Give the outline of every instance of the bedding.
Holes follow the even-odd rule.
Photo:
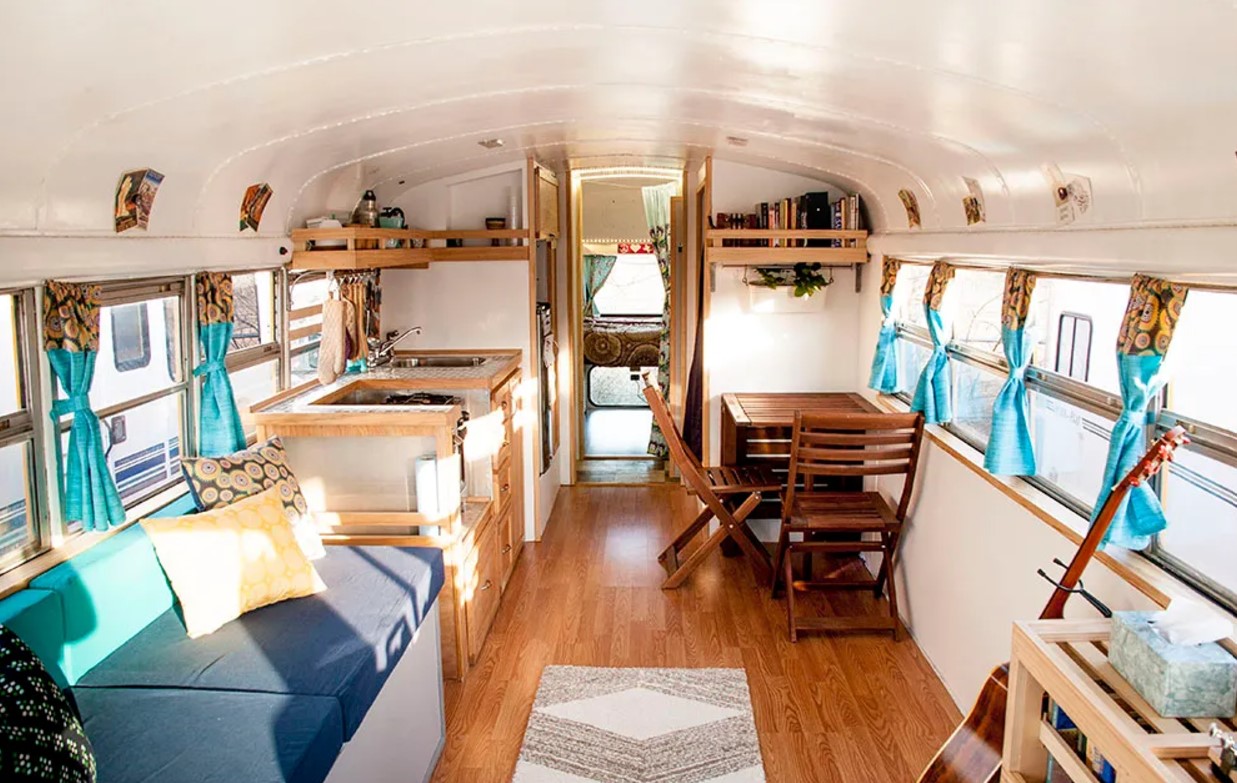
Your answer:
[[[584,321],[583,351],[586,362],[595,366],[640,368],[657,366],[660,340],[664,322],[660,316],[648,317],[587,317]]]

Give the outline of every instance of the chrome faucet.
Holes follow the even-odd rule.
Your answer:
[[[370,366],[380,366],[390,361],[392,357],[391,355],[396,345],[412,334],[420,335],[423,327],[413,326],[401,333],[397,331],[388,331],[386,339],[379,342],[375,346],[371,340],[371,354],[368,362]]]

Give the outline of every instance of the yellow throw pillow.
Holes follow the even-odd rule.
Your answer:
[[[158,558],[181,605],[189,637],[196,638],[208,634],[250,610],[281,601],[315,594],[327,588],[299,546],[276,487],[223,507],[188,516],[142,520],[141,525],[153,543]]]

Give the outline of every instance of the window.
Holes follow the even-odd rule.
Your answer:
[[[324,276],[309,273],[298,278],[291,284],[289,297],[288,334],[291,385],[295,386],[314,379],[317,375],[319,344],[321,337],[321,306],[328,296],[328,282]]]
[[[1170,525],[1143,554],[1230,608],[1237,608],[1237,577],[1231,565],[1237,558],[1237,407],[1228,400],[1237,371],[1237,357],[1228,323],[1237,307],[1237,293],[1194,289],[1183,310],[1166,362],[1167,387],[1151,406],[1157,425],[1149,429],[1148,442],[1179,422],[1190,426],[1192,441],[1156,482]],[[1083,532],[1101,486],[1113,426],[1122,409],[1116,363],[1116,343],[1129,295],[1127,282],[1041,275],[1035,289],[1027,328],[1033,342],[1032,367],[1027,376],[1037,475],[1027,480],[1078,513],[1077,529]],[[945,315],[952,339],[946,349],[950,355],[954,419],[945,427],[981,451],[988,445],[993,401],[1008,373],[999,338],[1003,272],[959,268],[947,291]],[[895,293],[903,399],[909,400],[931,347],[919,304],[929,266],[908,264],[902,267]]]
[[[111,340],[114,368],[120,372],[136,370],[149,366],[151,359],[150,330],[149,317],[146,302],[110,308]]]
[[[1091,350],[1092,320],[1090,316],[1064,311],[1059,317],[1058,322],[1056,350],[1053,371],[1085,383],[1089,378]]]
[[[0,292],[0,571],[6,570],[47,548],[50,542],[41,476],[46,475],[41,451],[35,447],[41,437],[40,427],[45,415],[34,411],[40,399],[30,361],[38,350],[34,338],[38,330],[34,291],[25,290],[16,292]]]
[[[276,293],[281,273],[272,271],[233,273],[234,328],[226,359],[235,399],[246,432],[251,438],[257,429],[249,409],[252,405],[277,393],[281,387],[282,349],[276,315],[278,311]]]
[[[100,420],[105,457],[125,506],[130,507],[181,480],[179,462],[185,435],[189,429],[184,341],[183,313],[186,283],[184,278],[104,284],[101,300],[100,351],[90,395],[93,407]],[[67,449],[71,415],[60,419],[61,449]],[[63,397],[65,392],[56,385],[55,396]]]
[[[665,288],[655,254],[620,254],[611,273],[595,296],[594,300],[598,313],[603,316],[661,316],[663,312]]]

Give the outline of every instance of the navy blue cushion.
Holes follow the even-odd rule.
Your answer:
[[[322,593],[258,609],[202,638],[190,639],[174,609],[165,613],[91,670],[78,684],[79,688],[137,686],[245,691],[337,697],[342,709],[346,740],[351,737],[440,592],[444,577],[442,551],[435,548],[327,547],[327,557],[314,563],[328,589]]]
[[[344,743],[339,701],[328,697],[195,690],[82,688],[74,690],[84,717],[85,730],[95,748],[99,783],[323,783]]]

